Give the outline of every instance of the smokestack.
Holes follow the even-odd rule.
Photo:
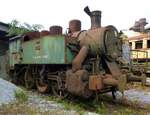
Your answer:
[[[84,11],[90,16],[91,20],[91,29],[101,27],[101,11],[93,11],[91,12],[88,6],[84,8]]]

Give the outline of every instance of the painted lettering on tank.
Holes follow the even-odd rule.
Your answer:
[[[33,59],[42,59],[40,58],[47,59],[48,57],[48,55],[45,55],[41,56],[34,56]]]

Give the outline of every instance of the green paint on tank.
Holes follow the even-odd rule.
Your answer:
[[[71,64],[72,61],[74,56],[73,55],[70,50],[66,47],[65,42],[65,36],[61,36],[63,35],[59,36],[46,36],[42,38],[32,40],[24,42],[22,45],[23,51],[23,57],[22,64]]]
[[[21,40],[19,39],[15,40],[10,41],[9,46],[9,63],[10,69],[13,69],[15,64],[17,64],[21,63]]]

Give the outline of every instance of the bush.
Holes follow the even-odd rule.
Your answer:
[[[26,92],[20,89],[19,89],[15,91],[15,94],[16,100],[22,103],[27,101],[28,99],[28,97],[26,93],[24,93]]]

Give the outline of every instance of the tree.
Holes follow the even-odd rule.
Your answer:
[[[9,22],[9,28],[7,36],[24,35],[23,34],[34,31],[38,31],[43,28],[43,26],[39,24],[35,24],[31,25],[27,23],[23,23],[23,24],[16,20],[12,20],[10,24]]]

